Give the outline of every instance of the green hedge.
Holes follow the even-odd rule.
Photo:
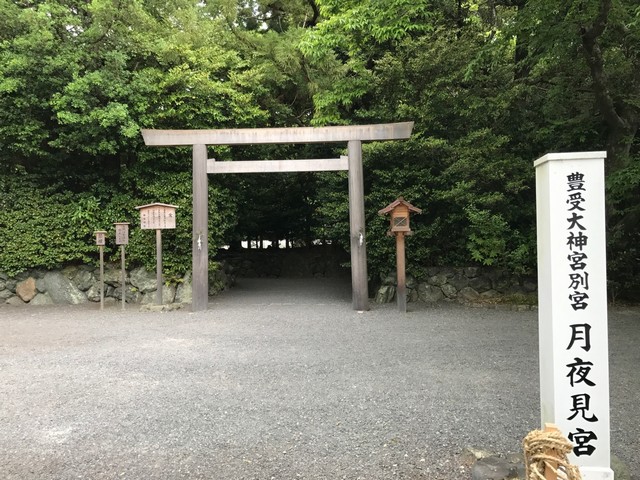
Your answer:
[[[0,175],[0,271],[10,275],[34,268],[52,269],[75,263],[98,264],[99,255],[94,236],[96,230],[108,231],[105,252],[107,260],[119,261],[119,250],[115,243],[115,222],[131,222],[129,244],[126,249],[128,266],[145,265],[148,269],[156,268],[155,232],[139,229],[139,213],[134,207],[153,202],[177,204],[177,229],[163,231],[163,268],[167,278],[180,277],[191,268],[191,173],[170,173],[146,180],[130,193],[124,192],[122,187],[106,184],[96,184],[87,192],[72,192],[64,189],[61,184],[43,185],[45,178],[14,171],[14,175]],[[235,207],[224,190],[211,185],[209,195],[209,246],[211,253],[222,244],[226,233],[235,225]]]

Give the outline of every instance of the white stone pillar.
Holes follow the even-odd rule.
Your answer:
[[[578,153],[550,153],[535,161],[536,175],[539,320],[540,384],[542,425],[553,422],[575,445],[569,461],[579,466],[584,480],[613,480],[613,472],[610,467],[610,436],[605,226],[604,177],[604,161],[607,152],[582,152]]]

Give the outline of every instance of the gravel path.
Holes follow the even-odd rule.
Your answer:
[[[433,307],[410,304],[411,313],[399,317],[394,305],[374,306],[366,313],[351,311],[350,284],[313,280],[242,280],[238,287],[211,300],[209,312],[178,311],[158,314],[111,306],[101,312],[95,305],[73,307],[0,307],[0,479],[329,479],[470,479],[470,467],[461,454],[468,445],[502,453],[517,452],[526,433],[539,426],[537,338],[537,312],[509,312],[448,305]],[[640,310],[614,309],[610,314],[612,450],[629,466],[635,480],[640,480],[640,422],[637,408],[640,389]]]

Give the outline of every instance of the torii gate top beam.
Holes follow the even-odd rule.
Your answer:
[[[346,142],[354,140],[365,141],[378,141],[404,139],[409,139],[414,122],[402,122],[400,123],[344,126],[312,127],[260,128],[250,129],[172,130],[162,130],[142,129],[142,135],[147,146],[178,146],[207,145],[229,145],[303,143]]]

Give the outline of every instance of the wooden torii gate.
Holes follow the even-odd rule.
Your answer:
[[[249,129],[155,130],[143,129],[142,133],[146,146],[193,146],[193,207],[192,258],[192,311],[207,311],[208,299],[208,174],[223,173],[306,172],[348,170],[350,233],[352,284],[352,305],[355,310],[368,310],[368,280],[367,273],[362,152],[362,142],[407,139],[411,134],[413,122],[351,126],[268,128]],[[220,162],[208,158],[207,145],[285,144],[325,143],[347,142],[348,155],[337,159],[271,160]]]

